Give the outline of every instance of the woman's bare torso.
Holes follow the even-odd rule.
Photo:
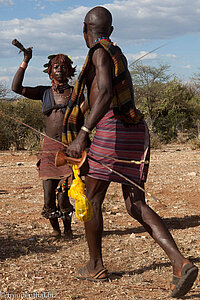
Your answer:
[[[51,113],[45,116],[46,129],[45,130],[46,134],[51,137],[57,140],[61,141],[62,137],[62,131],[64,115],[64,111],[61,109],[55,110],[57,109],[53,109]],[[71,88],[67,89],[66,89],[63,94],[57,93],[54,90],[53,92],[53,96],[55,104],[66,104],[71,94],[72,90]]]

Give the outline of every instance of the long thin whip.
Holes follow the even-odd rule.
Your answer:
[[[29,128],[39,134],[52,140],[66,147],[67,147],[67,145],[60,141],[48,136],[47,134],[43,133],[29,125],[15,118],[3,113],[4,112],[0,111],[0,115],[5,116],[3,117],[7,117],[12,120],[22,125],[24,125],[24,126]]]
[[[129,68],[138,61],[145,57],[146,56],[152,53],[161,48],[165,46],[167,44],[164,44],[148,52],[141,56],[130,64],[129,67]]]
[[[63,145],[66,149],[68,146],[64,143],[62,142],[51,137],[50,137],[44,133],[43,133],[29,125],[15,118],[3,113],[4,112],[0,111],[0,115],[7,117],[12,120],[36,132],[36,133],[48,138],[57,143]],[[109,158],[117,162],[129,163],[140,164],[147,164],[150,162],[142,160],[138,161],[132,160],[130,161],[117,159],[113,157],[105,155],[98,155],[101,157],[105,158]],[[49,151],[48,152],[49,154]]]
[[[125,176],[119,172],[111,168],[107,165],[98,160],[97,160],[91,156],[89,154],[88,156],[89,158],[94,161],[101,164],[104,167],[109,170],[109,171],[114,173],[121,177],[130,183],[135,186],[139,189],[141,190],[157,202],[165,206],[166,206],[165,204],[161,202],[158,198],[154,196],[149,192],[144,189],[139,185]]]
[[[112,169],[111,168],[100,161],[97,160],[92,157],[93,156],[88,155],[88,157],[96,162],[100,163],[102,166],[106,168],[110,171],[116,174],[124,179],[144,192],[153,199],[163,205],[164,205],[160,200],[147,191],[145,190],[139,185],[122,174]],[[66,147],[67,147],[67,145],[55,139],[50,137],[44,133],[41,132],[29,125],[23,122],[0,111],[0,115],[7,117],[12,120],[24,126],[29,128],[39,134],[50,139],[59,143]],[[133,163],[139,163],[134,161],[133,161],[129,161]],[[101,156],[105,158],[107,158],[109,157],[107,156],[104,157],[103,155]],[[108,158],[113,159],[114,158],[110,157]],[[118,160],[121,161],[122,163],[122,160]],[[125,162],[127,162],[126,160]],[[114,159],[115,161],[115,158]]]

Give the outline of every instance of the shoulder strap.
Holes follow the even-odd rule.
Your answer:
[[[45,90],[43,95],[42,110],[43,114],[45,114],[45,115],[49,113],[51,110],[54,104],[54,103],[51,87],[49,87],[49,88]]]
[[[123,61],[120,57],[120,55],[116,55],[117,53],[117,48],[121,51],[119,47],[115,48],[117,47],[111,43],[106,42],[106,44],[100,41],[94,45],[89,51],[89,58],[91,59],[93,54],[95,50],[99,48],[103,48],[110,56],[113,62],[114,68],[115,68],[113,76],[113,81],[112,79],[113,85],[117,85],[118,84],[125,79],[126,71],[126,69]]]

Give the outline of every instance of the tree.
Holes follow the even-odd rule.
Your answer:
[[[10,91],[9,90],[3,82],[0,82],[0,100],[4,100],[4,99]]]
[[[131,72],[135,91],[135,99],[136,105],[144,114],[150,129],[150,132],[156,133],[162,141],[167,142],[176,138],[179,132],[187,132],[188,135],[198,135],[200,108],[200,100],[193,88],[186,84],[184,84],[175,78],[173,80],[169,80],[171,76],[166,73],[170,67],[166,65],[161,65],[157,68],[143,65],[140,64],[133,67]]]
[[[164,141],[169,141],[173,138],[176,138],[179,132],[183,133],[186,132],[188,136],[195,133],[197,129],[197,121],[199,118],[200,103],[196,97],[194,91],[187,85],[180,82],[175,78],[172,80],[165,84],[165,88],[161,99],[159,103],[157,103],[157,108],[155,105],[155,114],[157,114],[157,117],[154,122],[153,127],[153,131],[158,133]]]
[[[200,95],[200,73],[194,73],[193,78],[192,76],[192,80],[190,84],[194,89],[197,94]]]
[[[135,100],[136,104],[146,115],[148,121],[148,125],[152,128],[154,121],[157,116],[155,113],[155,106],[159,101],[163,91],[165,88],[164,82],[165,83],[170,79],[171,75],[167,75],[167,71],[171,68],[167,65],[161,65],[157,68],[139,63],[140,64],[133,65],[131,69],[131,73],[133,81],[135,92]]]

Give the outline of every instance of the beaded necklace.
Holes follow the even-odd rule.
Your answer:
[[[51,82],[52,84],[53,90],[59,93],[64,93],[64,90],[68,89],[70,87],[68,83],[68,80],[65,82],[61,84],[55,83],[54,78]]]
[[[113,45],[116,46],[117,45],[116,42],[112,42],[110,38],[108,37],[99,37],[101,38],[97,38],[93,43],[93,47],[97,42],[104,40],[109,42]]]
[[[55,95],[56,94],[61,98],[67,99],[71,97],[72,91],[72,87],[68,88],[70,89],[70,93],[67,97],[67,95],[63,95],[55,90],[54,91]],[[64,91],[63,92],[64,94]]]
[[[93,43],[94,44],[102,40],[106,40],[110,42],[111,42],[110,38],[108,37],[100,37],[96,39]]]

